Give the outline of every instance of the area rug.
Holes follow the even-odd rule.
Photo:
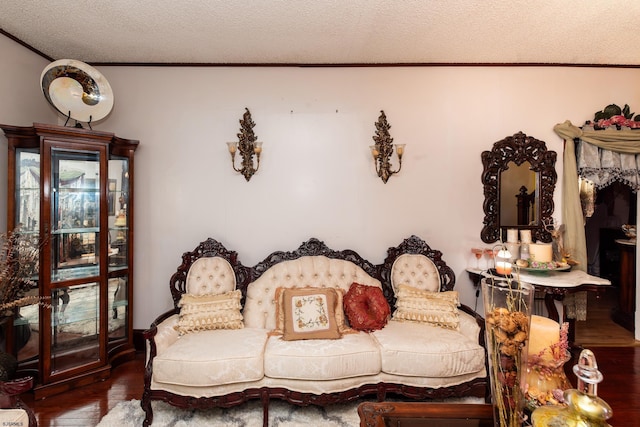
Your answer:
[[[204,426],[227,427],[261,427],[263,423],[262,407],[260,401],[254,400],[230,409],[217,409],[191,411],[179,409],[162,402],[153,402],[154,415],[152,427],[199,427]],[[359,427],[360,421],[357,412],[358,405],[367,399],[347,403],[330,405],[326,407],[311,406],[305,407],[300,407],[278,400],[271,401],[269,407],[269,427]],[[106,415],[102,419],[97,427],[138,427],[142,425],[144,418],[144,413],[141,408],[139,399],[119,403]],[[450,403],[484,403],[483,399],[477,398],[464,398],[460,399],[445,399]]]
[[[152,427],[199,427],[204,426],[227,427],[261,427],[263,423],[262,407],[260,401],[251,401],[233,408],[190,411],[175,408],[163,402],[153,402],[154,414]],[[359,426],[359,418],[357,412],[358,401],[350,403],[330,405],[325,408],[316,406],[300,407],[281,401],[270,401],[269,410],[269,427],[355,427]],[[144,413],[141,408],[139,399],[119,403],[106,415],[102,419],[97,427],[138,427],[143,425]]]

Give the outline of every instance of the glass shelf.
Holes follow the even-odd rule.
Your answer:
[[[100,228],[96,227],[84,227],[82,228],[73,228],[59,229],[53,230],[51,234],[61,235],[64,234],[85,233],[98,233]]]
[[[77,279],[95,277],[99,276],[99,267],[95,265],[91,265],[86,267],[78,267],[62,269],[53,272],[51,278],[53,282],[60,282]]]

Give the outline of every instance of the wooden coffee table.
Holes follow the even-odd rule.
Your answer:
[[[493,427],[493,407],[489,404],[465,404],[414,402],[363,402],[358,407],[361,427],[482,427]]]

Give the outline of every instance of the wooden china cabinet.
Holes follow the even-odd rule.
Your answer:
[[[111,133],[45,124],[36,124],[26,127],[0,125],[8,140],[8,230],[19,228],[20,233],[29,233],[38,238],[41,245],[39,272],[33,294],[45,298],[46,305],[34,305],[20,308],[14,316],[13,326],[5,327],[5,347],[19,359],[19,374],[36,376],[35,397],[41,398],[108,377],[113,363],[132,358],[134,354],[132,331],[133,301],[133,212],[134,154],[139,141],[122,139]]]

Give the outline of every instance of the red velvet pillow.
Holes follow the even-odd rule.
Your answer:
[[[386,324],[390,316],[390,307],[381,289],[377,287],[360,284],[354,282],[344,296],[344,310],[347,317],[352,328],[357,330],[370,332],[370,331],[382,329]]]

